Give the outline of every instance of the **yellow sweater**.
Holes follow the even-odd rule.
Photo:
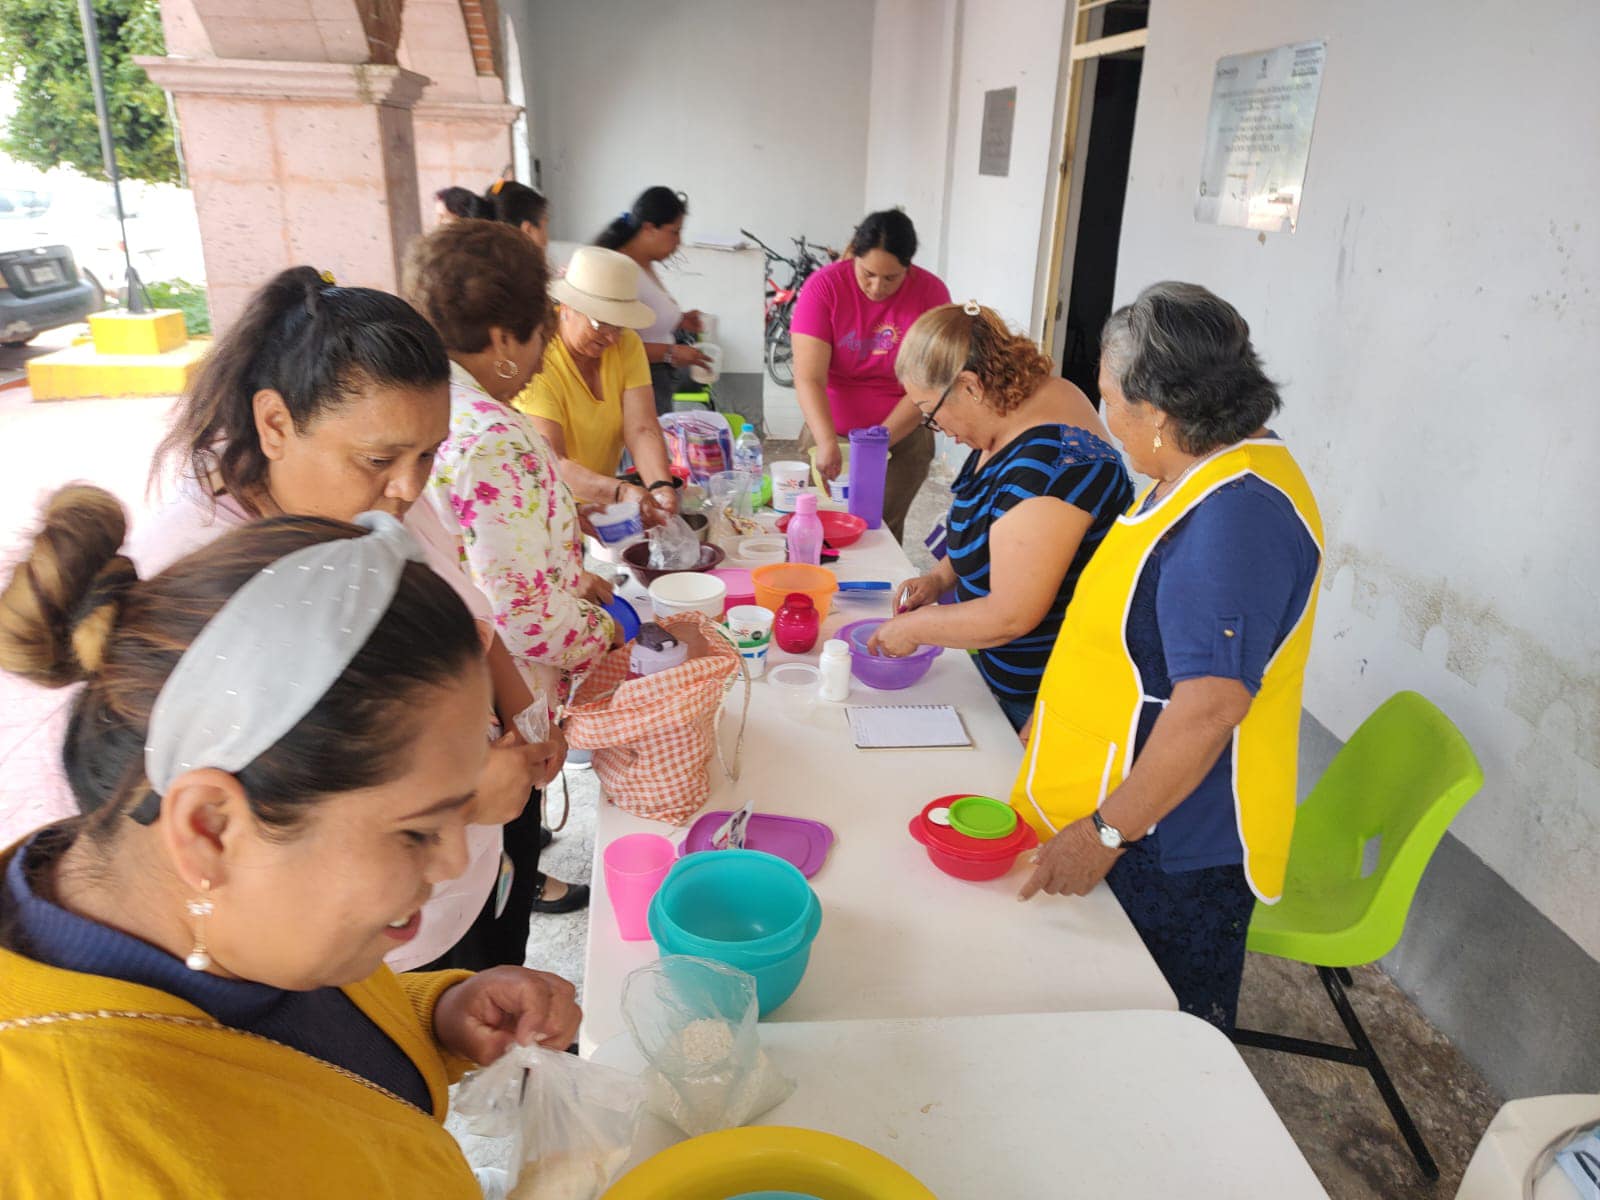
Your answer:
[[[472,1065],[447,1055],[432,1038],[432,1012],[439,995],[468,974],[448,972],[395,976],[386,968],[344,992],[409,1056],[428,1084],[433,1112],[422,1111],[349,1072],[265,1038],[226,1028],[190,1004],[152,988],[48,966],[0,949],[0,1193],[8,1200],[149,1200],[337,1197],[341,1200],[480,1200],[481,1193],[454,1139],[442,1127],[449,1085]]]

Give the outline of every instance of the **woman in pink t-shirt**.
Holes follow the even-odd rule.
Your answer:
[[[896,209],[869,214],[854,232],[846,258],[814,273],[802,288],[791,319],[795,385],[807,427],[801,448],[817,445],[817,469],[828,480],[839,476],[842,458],[837,441],[853,430],[882,424],[888,427],[892,449],[885,491],[883,520],[897,539],[902,538],[905,519],[912,500],[926,478],[934,450],[934,434],[922,426],[918,410],[906,399],[895,373],[895,363],[904,334],[922,313],[951,301],[946,285],[933,274],[911,263],[918,245],[914,225],[904,212]]]

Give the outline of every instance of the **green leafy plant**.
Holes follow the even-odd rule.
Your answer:
[[[106,179],[78,9],[70,0],[0,0],[0,73],[12,77],[18,106],[0,140],[0,151],[45,171],[66,164],[96,179]],[[120,171],[128,178],[170,183],[178,180],[178,161],[165,96],[134,60],[134,56],[165,54],[158,0],[94,0],[109,113]]]
[[[182,311],[189,335],[193,337],[211,333],[211,324],[205,287],[182,279],[175,279],[145,284],[145,289],[154,308],[176,308]]]

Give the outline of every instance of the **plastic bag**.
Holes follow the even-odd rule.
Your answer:
[[[699,564],[701,546],[698,537],[681,517],[674,515],[661,525],[648,531],[649,549],[648,566],[653,570],[673,571],[691,569]]]
[[[688,472],[692,481],[702,484],[710,475],[733,468],[733,441],[731,429],[725,416],[716,412],[670,413],[659,417],[673,465]]]
[[[692,1136],[739,1126],[771,1109],[792,1094],[795,1084],[777,1070],[761,1047],[757,1030],[758,1008],[755,980],[745,972],[710,960],[684,956],[668,956],[629,974],[623,984],[623,1017],[648,1066],[643,1078],[648,1088],[648,1111]]]
[[[466,1077],[457,1092],[454,1109],[467,1133],[502,1141],[500,1162],[477,1173],[488,1200],[595,1200],[603,1193],[630,1158],[646,1089],[641,1079],[564,1053],[531,1046],[513,1048],[491,1065]]]

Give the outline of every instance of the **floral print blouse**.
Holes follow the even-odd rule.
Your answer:
[[[464,564],[490,603],[502,641],[535,684],[543,685],[550,699],[562,695],[561,677],[591,667],[611,646],[614,628],[610,615],[578,594],[583,572],[582,541],[575,500],[557,473],[557,459],[547,442],[518,411],[490,397],[463,367],[452,363],[450,435],[438,450],[427,496],[444,522],[460,530]]]

